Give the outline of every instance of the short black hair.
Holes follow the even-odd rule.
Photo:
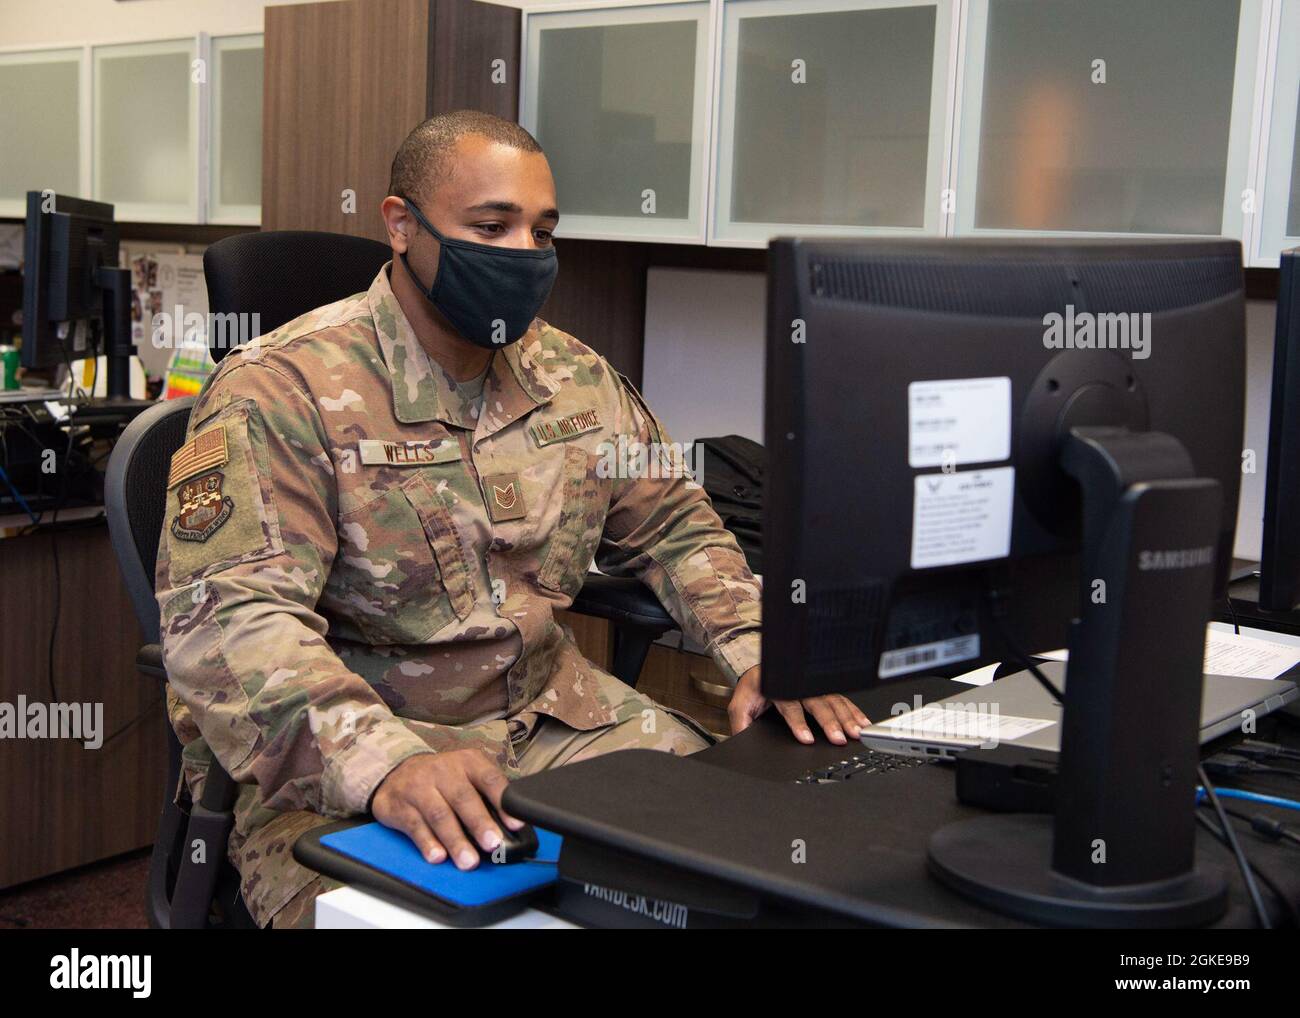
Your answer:
[[[527,152],[542,152],[542,148],[533,136],[518,124],[486,112],[474,110],[458,110],[429,118],[410,132],[400,146],[393,160],[390,174],[389,195],[407,198],[420,205],[450,175],[451,167],[449,156],[456,141],[467,134],[479,135],[498,143]]]

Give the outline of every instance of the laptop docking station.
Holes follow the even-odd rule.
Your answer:
[[[1057,778],[1057,753],[1004,744],[988,749],[973,748],[956,756],[956,790],[959,801],[967,805],[1004,813],[1053,813],[1055,809],[1055,790]]]

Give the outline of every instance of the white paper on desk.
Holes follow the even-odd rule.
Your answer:
[[[1204,673],[1271,680],[1300,663],[1300,648],[1268,640],[1245,635],[1237,635],[1210,627],[1207,631],[1206,649],[1203,669]],[[1068,660],[1068,650],[1061,649],[1036,655],[1050,660],[1063,661]]]
[[[1000,666],[1000,662],[995,662],[991,664],[954,677],[953,681],[961,682],[975,686],[987,685],[993,681],[996,670]]]
[[[1274,679],[1300,662],[1300,649],[1244,635],[1225,634],[1212,629],[1207,633],[1207,646],[1204,670],[1206,674],[1219,674],[1264,679]]]

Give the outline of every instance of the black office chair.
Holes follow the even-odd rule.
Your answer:
[[[200,804],[192,803],[184,787],[179,802],[172,800],[180,784],[181,746],[167,719],[163,718],[168,752],[167,779],[159,825],[151,856],[146,905],[148,920],[153,928],[172,929],[217,927],[250,928],[255,925],[243,905],[237,873],[225,857],[238,787],[215,761],[208,771]],[[193,397],[159,403],[137,416],[118,439],[108,465],[105,486],[106,513],[113,547],[146,643],[137,654],[137,669],[164,690],[166,679],[159,643],[160,612],[154,595],[155,562],[166,508],[165,480],[172,454],[183,444]],[[191,850],[197,840],[202,840],[207,856],[197,863]]]
[[[233,236],[214,243],[204,253],[204,268],[212,314],[258,314],[261,333],[268,332],[310,310],[368,289],[378,271],[392,257],[389,246],[370,239],[322,232],[298,231],[270,231]],[[677,626],[651,591],[638,580],[591,574],[575,599],[573,612],[609,620],[615,626],[611,673],[635,688],[652,642]],[[211,347],[213,360],[220,360],[230,348]]]

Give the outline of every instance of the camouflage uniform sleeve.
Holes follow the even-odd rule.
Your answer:
[[[156,584],[162,617],[163,655],[170,685],[189,708],[205,741],[234,779],[259,785],[265,805],[275,810],[309,809],[330,817],[365,813],[375,788],[399,762],[430,747],[393,715],[368,683],[347,668],[324,639],[328,623],[315,609],[337,549],[335,470],[315,406],[299,384],[284,371],[260,361],[224,366],[194,407],[187,442],[172,460]]]
[[[734,536],[724,528],[702,487],[686,473],[679,457],[676,469],[640,470],[652,457],[635,455],[635,442],[650,449],[669,447],[671,439],[630,382],[611,371],[617,388],[617,432],[628,437],[630,469],[617,464],[610,507],[596,561],[601,570],[612,575],[635,575],[648,585],[691,640],[707,648],[717,665],[733,685],[746,670],[759,663],[761,591]]]

